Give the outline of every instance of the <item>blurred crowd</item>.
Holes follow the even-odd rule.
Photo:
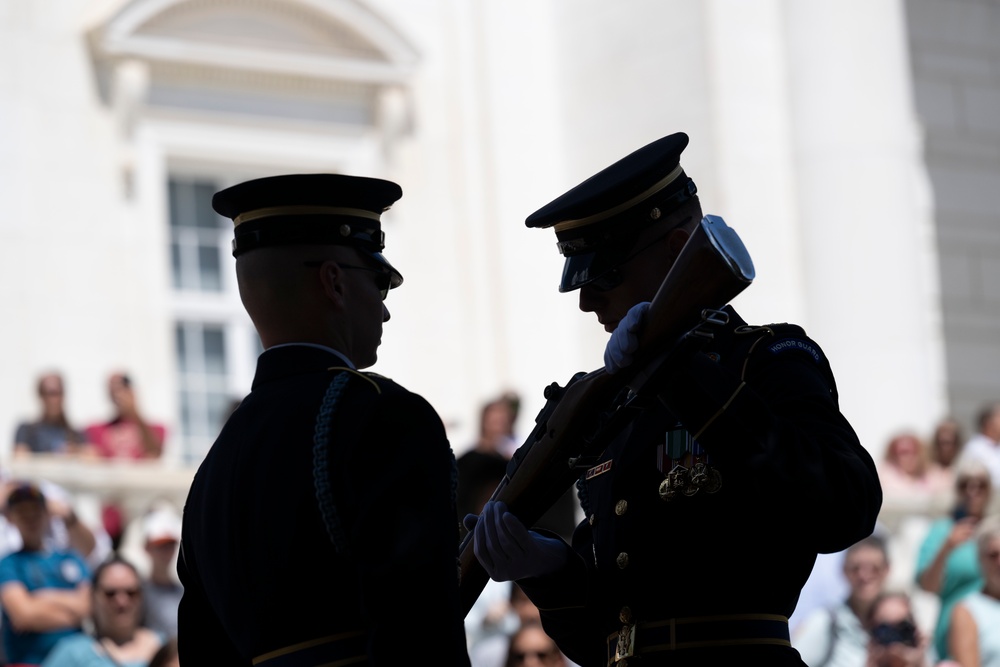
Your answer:
[[[966,435],[957,421],[945,418],[926,436],[909,429],[891,437],[877,463],[884,496],[883,508],[875,534],[841,553],[821,555],[790,622],[793,644],[810,667],[830,666],[971,667],[1000,667],[1000,418],[1000,403],[984,404],[976,420],[974,433]]]
[[[821,554],[790,621],[793,643],[809,666],[1000,667],[1000,405],[985,404],[968,435],[957,421],[943,418],[929,434],[904,429],[889,439],[877,464],[885,497],[877,532],[841,553]],[[73,494],[51,481],[16,479],[0,469],[0,633],[0,665],[122,665],[133,667],[176,665],[176,613],[182,590],[175,573],[180,533],[180,509],[165,500],[153,504],[138,516],[128,516],[113,498],[103,504],[99,519],[91,522],[77,515]],[[13,441],[13,457],[61,456],[85,459],[158,459],[162,454],[167,430],[141,412],[132,379],[124,372],[110,374],[107,389],[112,409],[107,421],[78,426],[65,415],[65,383],[57,372],[38,377],[39,414],[17,426]],[[538,611],[515,584],[490,582],[465,620],[473,667],[508,667],[527,664],[574,667],[540,626]],[[500,485],[521,439],[515,431],[520,403],[516,393],[506,392],[482,404],[478,437],[458,456],[458,517],[477,512]],[[569,538],[582,513],[572,488],[538,523]]]
[[[905,429],[891,436],[877,462],[884,495],[883,508],[875,534],[844,551],[820,556],[791,619],[792,643],[810,667],[1000,667],[1000,473],[1000,402],[983,405],[973,433],[966,434],[956,419],[942,419],[928,435]],[[515,584],[489,582],[465,620],[473,667],[503,667],[531,660],[537,664],[572,665],[539,626],[538,612]],[[482,404],[479,438],[459,458],[459,514],[476,513],[500,485],[514,450],[523,442],[514,431],[519,403],[516,395],[508,392]],[[547,527],[568,537],[582,514],[572,497],[566,505],[546,518]],[[534,636],[540,648],[530,657],[519,642],[526,642]]]
[[[79,512],[80,497],[52,480],[16,478],[6,469],[0,469],[0,636],[0,665],[163,667],[176,665],[177,609],[183,590],[175,574],[181,527],[181,507],[161,498],[132,516],[117,497],[101,497],[99,514]],[[31,457],[94,461],[106,460],[129,461],[161,459],[166,436],[166,427],[148,418],[140,408],[133,380],[124,372],[112,372],[106,380],[111,411],[107,419],[81,425],[73,422],[65,412],[66,385],[60,373],[52,372],[39,376],[36,387],[40,408],[36,416],[17,424],[11,448],[14,461]]]

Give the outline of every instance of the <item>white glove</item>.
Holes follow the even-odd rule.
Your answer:
[[[613,374],[631,364],[634,354],[638,347],[639,338],[638,334],[643,325],[646,313],[650,306],[650,302],[640,302],[632,307],[618,324],[613,332],[605,350],[604,359],[607,374]]]
[[[466,528],[474,533],[474,553],[484,569],[494,581],[503,582],[544,575],[557,571],[568,559],[568,546],[560,539],[544,536],[535,531],[527,529],[507,508],[503,501],[486,501],[481,515],[467,515],[463,522]]]

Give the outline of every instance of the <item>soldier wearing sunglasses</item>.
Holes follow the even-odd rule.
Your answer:
[[[727,305],[707,330],[711,338],[692,338],[651,381],[655,390],[628,403],[636,416],[620,435],[582,469],[576,488],[586,515],[568,544],[554,534],[528,529],[499,501],[489,501],[481,514],[464,519],[474,530],[475,556],[495,581],[515,580],[539,608],[544,627],[570,659],[582,665],[805,665],[790,643],[787,622],[818,553],[839,551],[871,534],[883,498],[874,463],[839,408],[835,379],[822,348],[799,327],[791,324],[750,325]],[[580,310],[593,313],[610,336],[605,358],[607,373],[618,372],[632,361],[648,306],[703,214],[694,183],[679,164],[689,137],[681,132],[650,143],[588,179],[526,218],[528,228],[553,228],[565,262],[559,291],[578,294]]]
[[[343,175],[310,174],[277,176],[245,182],[215,193],[213,208],[235,222],[233,249],[240,295],[264,346],[250,393],[231,415],[195,476],[184,510],[178,571],[184,590],[178,614],[180,660],[188,667],[243,664],[267,667],[313,664],[409,665],[415,648],[431,646],[442,664],[469,665],[457,580],[458,533],[454,494],[455,458],[439,416],[424,399],[383,376],[363,371],[375,363],[384,325],[390,318],[385,296],[403,283],[401,273],[385,259],[381,216],[402,194],[398,184],[378,179]],[[426,601],[434,599],[438,612],[427,615]]]

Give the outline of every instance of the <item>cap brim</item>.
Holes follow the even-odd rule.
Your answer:
[[[391,275],[390,284],[390,290],[398,287],[403,283],[403,278],[400,272],[391,265],[381,252],[368,252],[367,254],[374,260],[388,269]]]
[[[562,277],[559,289],[563,293],[573,291],[586,285],[619,266],[627,258],[628,247],[620,249],[607,248],[597,251],[572,255],[565,258]]]

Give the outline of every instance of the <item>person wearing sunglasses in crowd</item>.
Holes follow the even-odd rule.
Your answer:
[[[91,632],[72,635],[60,640],[42,663],[42,667],[146,667],[167,639],[165,635],[143,625],[143,600],[140,574],[132,563],[118,555],[113,555],[95,569],[91,581]]]
[[[625,399],[635,418],[582,470],[576,487],[587,517],[577,526],[571,545],[553,534],[529,529],[499,501],[488,501],[482,513],[463,519],[474,531],[474,553],[494,581],[515,580],[540,609],[543,625],[569,659],[581,665],[626,665],[637,655],[643,665],[767,664],[804,665],[790,641],[787,620],[819,552],[838,552],[873,532],[882,497],[874,462],[840,409],[834,376],[823,350],[800,327],[789,324],[749,326],[730,305],[723,308],[703,345],[693,336],[672,353],[670,340],[649,356],[672,355],[634,400],[620,394],[608,407],[608,415]],[[650,304],[688,239],[705,224],[694,181],[682,170],[679,157],[689,142],[686,133],[676,133],[652,142],[584,181],[526,218],[529,228],[553,228],[565,260],[559,291],[579,294],[579,307],[613,335],[605,350],[605,371],[618,374],[632,362]]]
[[[916,581],[921,589],[937,595],[940,603],[933,636],[933,647],[940,659],[951,657],[948,642],[948,635],[953,607],[958,600],[982,587],[983,583],[974,537],[977,528],[990,509],[992,490],[989,469],[981,462],[971,459],[960,461],[956,470],[954,506],[950,515],[936,520],[931,524],[918,552],[915,573]]]
[[[512,633],[509,639],[507,654],[503,667],[571,667],[572,665],[562,653],[552,638],[547,635],[540,622],[535,619],[524,623]]]
[[[251,390],[228,419],[195,475],[183,512],[178,572],[184,590],[178,610],[178,652],[185,667],[228,665],[352,664],[409,665],[417,648],[432,645],[440,664],[467,666],[469,661],[457,579],[459,536],[454,493],[457,469],[441,418],[425,399],[383,376],[361,371],[375,365],[384,325],[390,318],[385,297],[402,283],[402,274],[385,259],[381,215],[403,195],[398,184],[379,179],[338,174],[291,174],[246,181],[214,194],[213,209],[235,222],[233,250],[239,293],[263,344]],[[437,613],[427,614],[427,600],[436,602]]]

